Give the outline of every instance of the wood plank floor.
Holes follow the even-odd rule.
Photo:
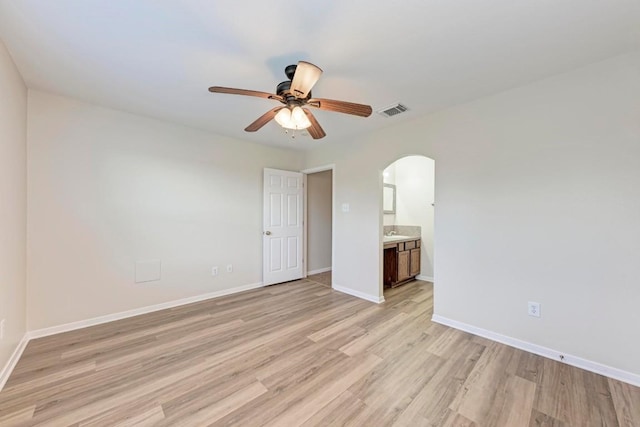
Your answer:
[[[640,426],[640,389],[431,322],[433,294],[430,282],[414,282],[387,292],[385,304],[377,305],[331,290],[318,281],[301,280],[153,313],[54,336],[33,340],[29,345],[0,396],[0,426],[24,425],[77,426],[388,426]]]

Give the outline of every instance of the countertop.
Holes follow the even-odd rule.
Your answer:
[[[383,239],[383,243],[397,243],[415,240],[419,240],[421,238],[418,236],[410,236],[398,235],[394,235],[392,236],[384,236]]]

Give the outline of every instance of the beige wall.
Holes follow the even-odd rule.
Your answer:
[[[302,155],[297,152],[271,148],[92,105],[36,91],[29,91],[29,130],[28,221],[29,245],[28,326],[30,330],[48,327],[260,282],[262,274],[262,176],[264,167],[300,170]],[[134,262],[158,258],[162,264],[162,280],[144,283],[134,283]],[[218,277],[211,276],[211,266],[219,266]],[[226,273],[226,264],[233,264],[233,273]]]
[[[314,173],[307,175],[307,263],[307,271],[311,272],[324,269],[331,268],[332,222],[332,170],[327,170],[322,172]]]
[[[335,284],[375,296],[381,295],[381,171],[391,162],[406,155],[421,154],[436,160],[435,255],[435,314],[640,375],[640,340],[635,339],[640,321],[638,278],[640,274],[640,166],[640,53],[619,57],[408,122],[344,143],[328,145],[308,154],[305,168],[335,163],[335,234],[333,276]],[[540,301],[542,317],[538,319],[527,316],[527,301]],[[349,202],[350,213],[342,212],[336,207]]]
[[[0,41],[0,320],[5,319],[5,328],[4,339],[0,341],[0,369],[5,366],[11,355],[26,332],[26,304],[25,300],[26,284],[26,179],[27,163],[26,159],[27,97],[27,89],[10,56],[4,45]]]

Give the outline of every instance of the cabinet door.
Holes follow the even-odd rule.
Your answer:
[[[392,248],[388,248],[384,250],[384,283],[385,287],[389,287],[397,282],[397,247],[395,246]]]
[[[410,251],[402,251],[398,253],[398,268],[397,277],[398,283],[411,277],[410,270]]]
[[[420,272],[420,248],[415,248],[417,249],[413,249],[409,252],[411,253],[410,258],[410,274],[411,276],[415,276],[419,274]]]

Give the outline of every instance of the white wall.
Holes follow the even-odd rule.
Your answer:
[[[640,375],[640,341],[638,337],[640,289],[640,190],[640,52],[616,58],[395,126],[352,141],[324,146],[307,155],[306,168],[335,162],[336,207],[350,202],[350,212],[344,213],[334,207],[335,249],[334,283],[371,295],[381,295],[381,171],[391,162],[406,155],[421,154],[436,160],[435,259],[435,314],[614,367]],[[526,316],[527,300],[542,303],[541,319]]]
[[[331,268],[332,222],[332,171],[328,170],[307,175],[307,272],[324,269]]]
[[[434,160],[423,156],[409,156],[397,160],[393,165],[396,190],[396,204],[395,225],[412,225],[421,227],[421,270],[420,275],[429,278],[433,278],[434,234],[434,187]]]
[[[5,337],[0,342],[0,370],[5,365],[26,331],[26,214],[26,178],[27,168],[26,153],[27,141],[26,137],[27,121],[27,89],[5,46],[0,41],[0,320],[5,319]]]
[[[302,154],[236,140],[35,91],[29,91],[28,130],[29,149],[28,200],[29,204],[28,235],[29,276],[28,281],[28,329],[38,329],[259,282],[262,275],[262,175],[264,167],[300,170]],[[162,281],[134,284],[134,261],[160,258],[162,262]],[[220,266],[220,276],[212,277],[210,272],[213,265]],[[233,264],[233,273],[226,273],[226,264]]]

